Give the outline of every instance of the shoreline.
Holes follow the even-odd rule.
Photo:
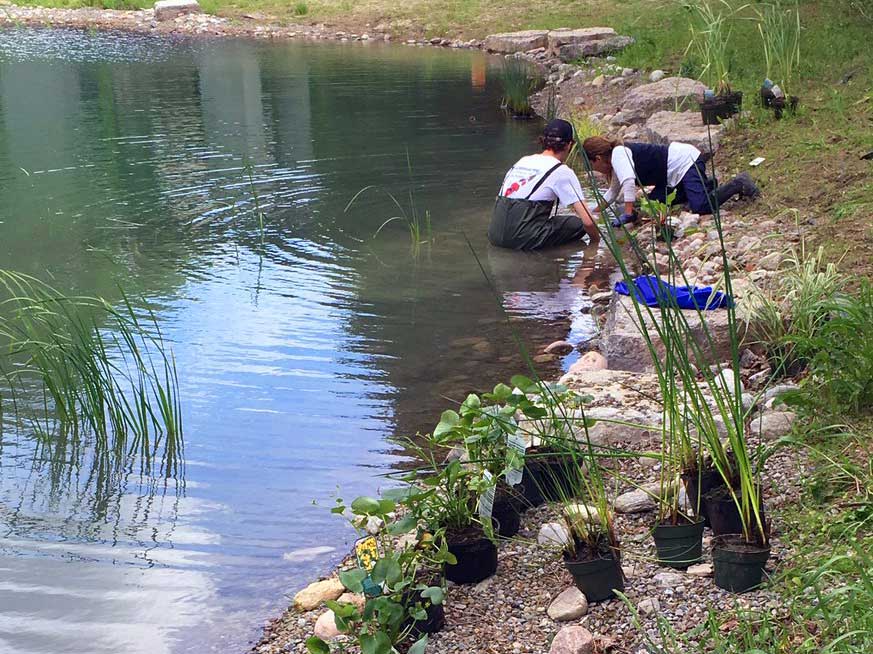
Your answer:
[[[204,13],[189,13],[165,20],[157,20],[154,9],[132,10],[119,10],[88,8],[69,9],[14,5],[0,5],[0,27],[34,27],[113,31],[170,36],[195,36],[225,38],[251,38],[269,40],[302,40],[371,43],[441,47],[453,49],[482,49],[483,42],[477,39],[467,40],[443,38],[397,38],[387,31],[367,31],[366,26],[356,33],[321,24],[311,25],[303,23],[283,24],[272,17],[258,13],[243,14],[238,17],[227,17]]]

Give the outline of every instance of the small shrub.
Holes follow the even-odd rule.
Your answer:
[[[306,16],[309,12],[309,8],[307,2],[297,2],[294,8],[294,12],[296,16]]]

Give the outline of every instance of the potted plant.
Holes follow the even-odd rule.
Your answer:
[[[325,604],[333,613],[336,629],[346,637],[343,641],[329,643],[316,636],[309,638],[305,644],[310,654],[327,654],[333,650],[344,651],[349,641],[364,651],[389,653],[403,649],[409,654],[422,654],[426,649],[428,634],[439,630],[444,623],[443,601],[445,593],[440,576],[434,573],[442,563],[452,560],[444,541],[430,534],[399,546],[396,538],[417,529],[417,519],[410,513],[397,517],[398,506],[392,498],[357,497],[348,508],[340,498],[332,511],[342,515],[351,515],[350,521],[362,537],[356,544],[358,567],[339,572],[339,579],[347,590],[364,598],[362,602],[329,601]]]
[[[615,597],[615,592],[624,590],[624,576],[621,567],[621,557],[620,544],[614,528],[613,514],[607,497],[603,472],[594,455],[594,451],[588,440],[588,451],[585,457],[585,473],[579,465],[574,475],[567,480],[574,489],[561,498],[562,512],[568,535],[563,547],[563,564],[572,577],[576,586],[584,593],[590,603]],[[579,504],[577,498],[584,498],[585,504]]]
[[[732,90],[729,81],[730,55],[729,46],[732,29],[729,22],[735,11],[725,0],[719,0],[725,11],[716,10],[713,3],[699,2],[689,6],[695,14],[697,24],[692,23],[692,40],[685,52],[692,50],[703,66],[700,78],[706,82],[710,89],[701,105],[701,113],[704,124],[709,125],[717,124],[739,112],[742,105],[742,92]]]
[[[797,109],[800,100],[789,92],[794,88],[795,73],[800,64],[800,34],[801,28],[799,8],[786,8],[777,3],[762,4],[756,11],[758,15],[758,30],[761,37],[766,70],[766,78],[760,92],[762,105],[774,109],[775,118],[780,119],[786,109],[792,113]]]
[[[446,560],[444,567],[446,579],[460,584],[477,583],[493,575],[497,567],[497,551],[491,519],[491,512],[496,483],[491,475],[476,468],[463,466],[460,460],[454,460],[443,466],[437,466],[431,461],[433,467],[423,479],[417,472],[406,478],[416,485],[405,501],[411,513],[434,533],[441,533],[452,560]]]

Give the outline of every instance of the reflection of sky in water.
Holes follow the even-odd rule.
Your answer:
[[[395,47],[174,41],[47,31],[0,31],[0,254],[6,267],[50,278],[62,290],[120,300],[117,285],[150,301],[176,356],[185,413],[184,474],[177,479],[139,478],[136,460],[105,461],[88,442],[78,452],[5,432],[0,439],[0,651],[13,653],[70,652],[78,654],[236,651],[257,634],[259,623],[282,607],[285,597],[341,556],[354,538],[326,508],[338,488],[344,497],[377,492],[394,457],[386,437],[429,429],[449,398],[488,388],[524,368],[511,330],[538,346],[585,299],[580,289],[596,257],[572,251],[530,256],[498,251],[484,242],[493,196],[505,169],[533,146],[536,125],[504,120],[485,59],[471,54]],[[410,186],[419,212],[430,211],[436,236],[417,259],[410,256],[409,235],[399,222],[375,232],[396,210],[384,194],[368,194],[346,212],[349,199],[366,184],[381,184],[407,208]],[[248,161],[265,221],[261,234],[245,165]],[[467,238],[495,283],[498,301],[484,280]],[[507,327],[499,302],[519,320]]]

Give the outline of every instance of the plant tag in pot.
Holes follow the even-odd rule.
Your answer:
[[[496,487],[494,485],[490,485],[483,493],[479,499],[477,511],[481,517],[487,519],[491,517],[492,513]],[[485,479],[490,482],[493,476],[487,470],[482,473]]]
[[[507,436],[508,453],[508,464],[510,467],[505,476],[506,483],[510,486],[514,486],[522,482],[524,458],[527,442],[523,435],[516,433]]]

